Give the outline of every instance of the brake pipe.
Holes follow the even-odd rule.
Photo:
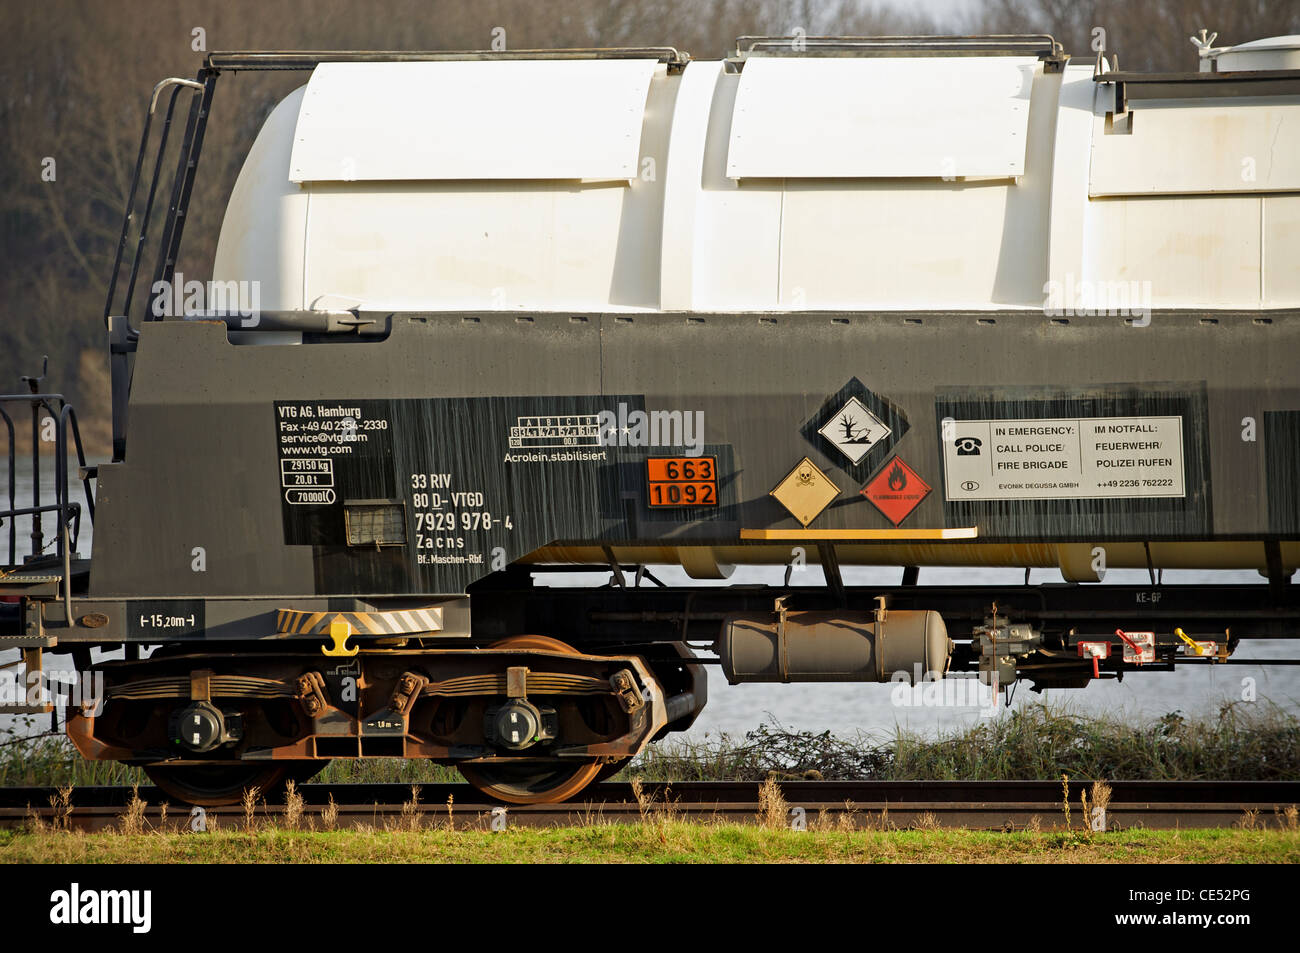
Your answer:
[[[1186,644],[1193,654],[1200,656],[1204,654],[1199,643],[1189,637],[1181,627],[1175,627],[1174,634],[1182,640]]]
[[[1123,630],[1117,628],[1114,633],[1126,644],[1132,649],[1135,655],[1134,663],[1139,665],[1143,664],[1142,657],[1142,649],[1133,641],[1127,636]]]
[[[1099,661],[1103,658],[1110,658],[1110,643],[1106,641],[1079,641],[1078,648],[1080,656],[1091,659],[1094,678],[1100,678]]]
[[[1190,653],[1200,657],[1210,657],[1220,661],[1225,661],[1228,655],[1226,642],[1202,642],[1190,638],[1181,627],[1176,627],[1174,632],[1188,647]],[[1210,645],[1214,645],[1217,651],[1213,652],[1206,651]],[[1229,632],[1225,631],[1225,636],[1230,636]]]

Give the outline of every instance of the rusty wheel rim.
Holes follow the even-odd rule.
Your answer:
[[[161,764],[145,766],[143,771],[157,787],[170,797],[183,803],[208,807],[240,803],[247,789],[256,787],[262,796],[274,795],[297,763],[288,761],[266,765],[227,764],[223,765],[173,765]]]
[[[552,803],[566,800],[576,794],[597,778],[603,766],[596,762],[567,763],[554,760],[539,759],[529,762],[495,765],[481,764],[457,766],[460,772],[471,785],[487,796],[507,803],[522,804]],[[519,635],[490,644],[489,649],[542,650],[576,655],[581,653],[569,644],[550,637],[538,635]]]
[[[487,649],[496,649],[540,650],[560,652],[573,655],[583,654],[569,644],[554,638],[540,635],[528,634],[509,637],[490,644]]]
[[[596,783],[602,782],[613,777],[629,763],[633,759],[629,758],[624,758],[619,760],[607,763],[602,765],[595,779]]]
[[[576,765],[558,765],[540,761],[533,764],[522,764],[491,766],[482,764],[474,765],[462,765],[457,768],[468,782],[483,794],[506,803],[523,804],[556,803],[566,800],[579,792],[595,779],[601,767],[599,763],[587,762]]]

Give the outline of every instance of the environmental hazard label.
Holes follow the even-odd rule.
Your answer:
[[[876,445],[890,435],[891,429],[856,398],[851,396],[838,413],[834,414],[818,431],[855,465]]]
[[[1054,419],[946,420],[943,425],[942,449],[945,469],[945,492],[948,500],[1147,498],[1185,497],[1183,417],[1177,416]]]

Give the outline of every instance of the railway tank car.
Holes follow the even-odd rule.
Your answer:
[[[1103,55],[1069,58],[1050,36],[914,38],[744,38],[724,60],[696,60],[672,48],[496,53],[211,53],[194,80],[165,80],[153,93],[106,311],[113,376],[114,459],[73,475],[77,420],[56,395],[18,395],[59,421],[57,500],[35,511],[56,514],[55,557],[17,559],[11,519],[3,647],[22,647],[30,669],[54,651],[103,676],[102,698],[62,709],[68,734],[83,756],[139,764],[171,796],[211,804],[314,774],[331,759],[396,756],[452,763],[485,794],[516,803],[570,798],[668,732],[688,728],[705,703],[704,665],[719,664],[730,682],[873,681],[966,675],[1059,688],[1186,664],[1225,664],[1241,639],[1295,636],[1300,605],[1290,581],[1300,554],[1300,37],[1202,51],[1201,72],[1129,74]],[[245,161],[225,213],[210,282],[193,292],[176,265],[218,76],[253,69],[303,70],[307,81],[272,110]],[[1025,586],[917,585],[922,566],[1023,567]],[[1170,586],[1165,569],[1258,569],[1260,585]],[[734,565],[787,565],[783,586],[727,586]],[[847,586],[843,565],[900,566],[899,586]],[[562,589],[536,584],[546,572],[602,569],[604,585]],[[651,568],[667,562],[714,586],[664,586]],[[1149,584],[1093,586],[1112,568],[1145,569]],[[93,558],[78,557],[74,530],[94,516]],[[1034,567],[1061,569],[1066,585],[1030,585]],[[124,647],[125,659],[97,662],[90,650]]]

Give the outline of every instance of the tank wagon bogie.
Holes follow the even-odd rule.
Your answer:
[[[54,557],[17,559],[12,518],[0,647],[23,649],[29,671],[54,651],[103,678],[100,696],[62,708],[68,734],[83,756],[139,764],[173,797],[209,804],[312,776],[333,758],[414,757],[454,765],[485,794],[514,803],[566,799],[696,718],[706,702],[705,665],[718,664],[730,683],[911,680],[969,674],[995,686],[1078,687],[1131,672],[1226,662],[1242,639],[1295,636],[1300,605],[1289,580],[1300,560],[1300,269],[1300,64],[1296,37],[1205,54],[1220,69],[1188,74],[1121,74],[1104,58],[1070,59],[1049,36],[1012,38],[812,38],[806,46],[749,37],[724,61],[699,61],[671,48],[506,53],[211,53],[194,81],[166,80],[153,92],[106,310],[113,381],[113,461],[87,466],[72,412],[57,395],[10,395],[59,420],[56,502],[34,506],[33,552],[44,550],[40,513],[55,514]],[[203,308],[172,313],[194,293],[176,264],[217,77],[251,68],[311,71],[267,117],[231,193]],[[949,587],[917,584],[925,566],[1024,568],[1025,585]],[[680,565],[692,579],[726,581],[736,566],[786,566],[783,585],[666,586],[656,577],[658,564]],[[1257,569],[1260,585],[1165,585],[1165,569]],[[139,173],[155,149],[177,168],[169,203]],[[842,568],[900,566],[897,586],[851,586]],[[537,577],[582,570],[602,586],[548,587]],[[81,515],[94,518],[94,559],[75,555]],[[1144,585],[1089,585],[1124,567],[1148,573]],[[146,234],[161,245],[152,275],[140,274]],[[1060,571],[1066,584],[1030,585],[1036,568]],[[91,649],[125,648],[124,659],[96,661]],[[85,506],[68,482],[77,453]]]

